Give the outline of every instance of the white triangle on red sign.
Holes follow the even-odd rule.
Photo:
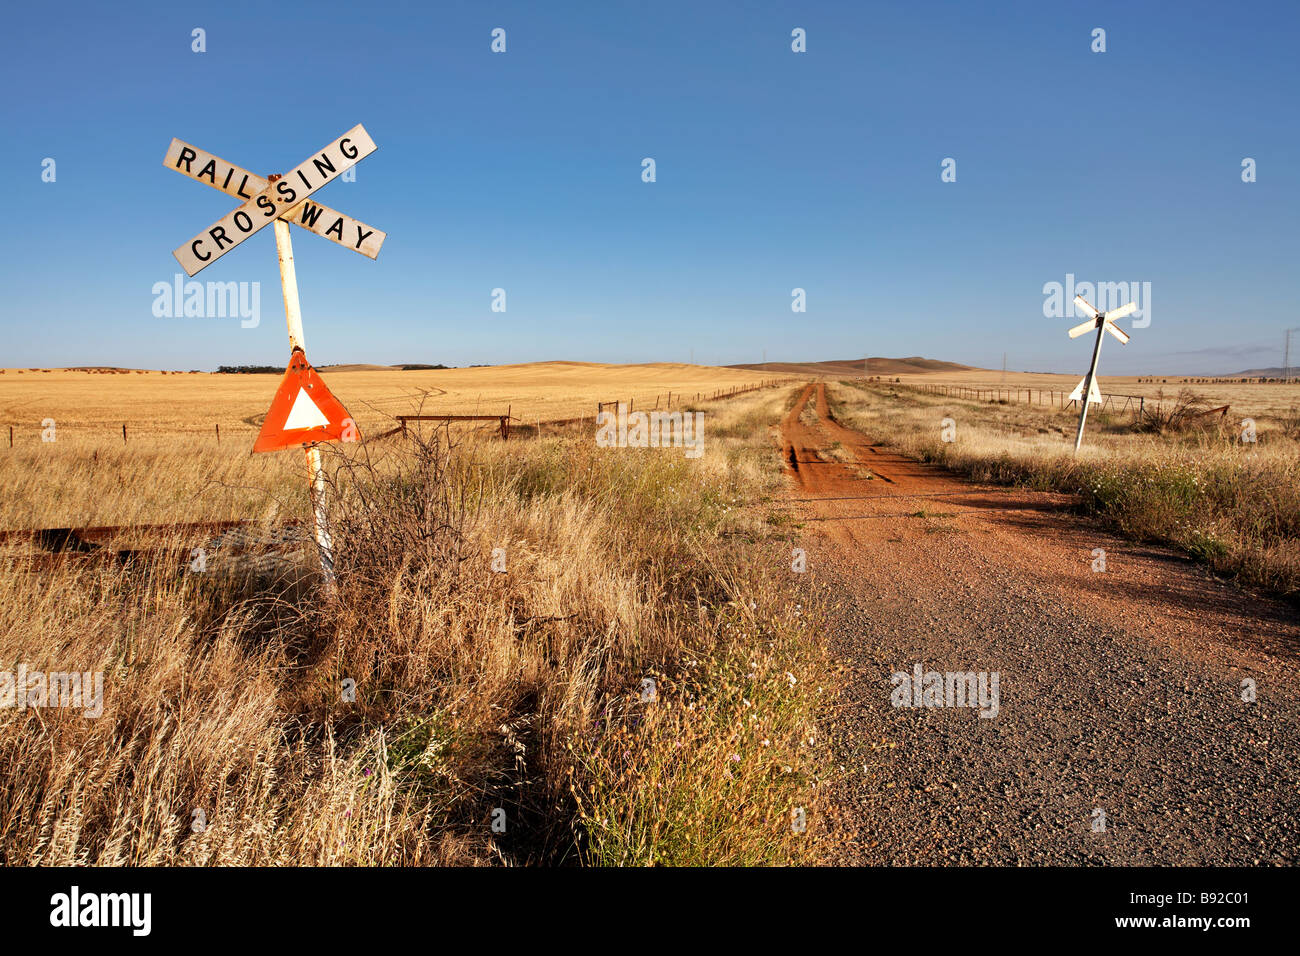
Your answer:
[[[329,441],[355,442],[360,440],[359,431],[347,410],[330,391],[326,384],[309,364],[301,348],[294,348],[289,363],[273,398],[254,447],[254,452],[269,452],[291,447]]]
[[[320,410],[307,394],[306,389],[300,388],[283,427],[286,430],[314,428],[330,425],[329,419]]]

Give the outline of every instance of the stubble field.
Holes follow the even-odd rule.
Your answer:
[[[275,374],[47,371],[6,369],[0,376],[0,478],[6,491],[0,498],[0,529],[260,518],[267,509],[284,510],[276,489],[291,487],[304,468],[298,453],[249,454],[280,377]],[[595,416],[596,402],[631,401],[635,408],[666,408],[671,392],[673,407],[720,390],[750,387],[778,376],[738,370],[663,363],[623,366],[576,362],[548,362],[523,365],[439,370],[321,370],[322,377],[356,420],[363,436],[375,436],[394,427],[400,414],[504,414],[509,410],[517,433],[527,434],[546,422]],[[496,431],[495,422],[456,426],[456,434]],[[45,420],[54,420],[53,442],[42,441]],[[370,453],[383,454],[382,441]]]

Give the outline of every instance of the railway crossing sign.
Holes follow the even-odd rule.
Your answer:
[[[315,524],[315,537],[327,591],[334,588],[334,560],[325,504],[326,483],[318,441],[357,441],[357,427],[306,359],[299,295],[289,226],[290,222],[375,260],[386,237],[384,232],[308,199],[314,193],[376,150],[376,145],[360,123],[283,175],[271,175],[264,179],[178,139],[172,139],[163,164],[244,202],[172,253],[191,277],[269,224],[274,227],[290,348],[290,361],[254,447],[255,453],[299,445],[306,451]]]
[[[305,200],[313,193],[373,152],[377,147],[361,125],[357,125],[273,183],[269,182],[255,192],[239,207],[175,250],[173,254],[188,274],[193,276],[270,223],[302,207],[298,215],[301,225],[306,209]],[[186,154],[182,143],[173,167],[178,169]],[[364,238],[360,224],[354,224],[358,249]],[[340,217],[339,237],[345,237]],[[215,186],[215,168],[211,179]],[[192,159],[186,169],[192,169]],[[171,157],[170,147],[166,158]]]
[[[1100,312],[1080,296],[1075,296],[1074,303],[1078,309],[1091,316],[1089,320],[1069,330],[1069,336],[1074,339],[1096,328],[1097,333],[1089,370],[1069,398],[1080,401],[1081,410],[1074,449],[1076,454],[1080,448],[1089,405],[1101,402],[1102,397],[1097,386],[1096,373],[1102,341],[1105,333],[1109,332],[1123,344],[1127,344],[1131,338],[1113,322],[1136,311],[1136,304],[1132,302],[1109,312]]]
[[[164,159],[164,165],[235,198],[247,201],[254,198],[268,186],[267,180],[179,139],[173,139]],[[305,200],[282,215],[292,223],[373,259],[377,256],[386,237],[386,233],[323,205]]]

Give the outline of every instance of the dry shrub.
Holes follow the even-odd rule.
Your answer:
[[[1179,391],[1175,399],[1169,402],[1165,401],[1163,389],[1158,392],[1155,402],[1144,407],[1142,419],[1133,426],[1135,431],[1148,431],[1163,435],[1174,433],[1197,432],[1211,432],[1220,430],[1223,418],[1208,414],[1212,408],[1205,399],[1190,389],[1184,388]]]
[[[1300,407],[1292,406],[1279,417],[1279,426],[1283,437],[1289,441],[1300,442]]]

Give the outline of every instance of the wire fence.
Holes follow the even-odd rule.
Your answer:
[[[976,401],[984,401],[994,403],[1016,403],[1055,407],[1062,410],[1078,407],[1078,399],[1069,398],[1071,393],[1063,390],[1007,386],[986,387],[923,383],[914,383],[907,386],[927,393]],[[1135,421],[1141,421],[1148,414],[1160,415],[1161,401],[1157,399],[1148,400],[1146,396],[1117,393],[1103,394],[1101,403],[1093,406],[1100,411],[1121,414],[1131,413]]]

